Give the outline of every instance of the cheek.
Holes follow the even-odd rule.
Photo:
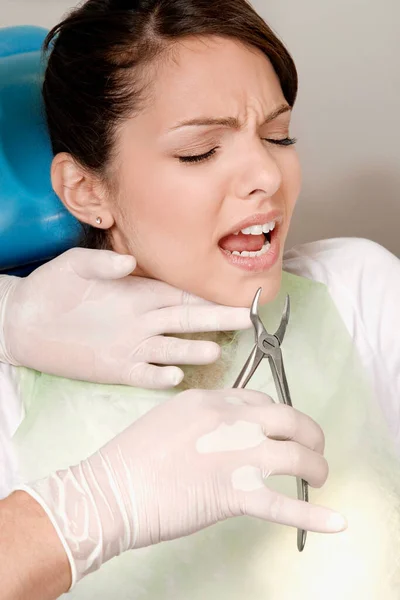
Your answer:
[[[198,253],[203,245],[205,253],[209,248],[210,232],[217,221],[218,203],[218,186],[198,171],[198,176],[195,168],[168,163],[164,165],[159,165],[151,172],[145,168],[139,173],[126,173],[124,189],[120,203],[120,217],[117,226],[122,231],[133,249],[147,248],[151,252],[159,253],[174,249],[186,252],[192,248]]]

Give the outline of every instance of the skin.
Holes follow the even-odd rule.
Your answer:
[[[2,600],[54,600],[69,589],[71,585],[71,573],[68,559],[54,527],[41,507],[30,495],[18,490],[5,499],[0,501],[0,568],[1,596]]]
[[[262,304],[271,300],[278,294],[281,281],[283,248],[301,183],[300,165],[294,146],[279,146],[268,141],[288,138],[291,112],[283,95],[278,77],[264,54],[235,40],[210,37],[201,39],[189,38],[175,45],[172,53],[150,71],[151,95],[146,107],[140,113],[123,123],[118,132],[115,156],[109,170],[113,174],[115,194],[107,193],[94,176],[81,169],[68,154],[57,154],[52,165],[53,187],[68,209],[80,220],[96,226],[96,216],[102,217],[101,227],[111,230],[114,250],[133,254],[139,263],[135,274],[161,280],[211,301],[232,306],[249,306],[258,287],[263,286]],[[253,215],[276,211],[282,222],[277,229],[280,245],[279,256],[272,268],[263,272],[248,272],[231,265],[225,258],[218,245],[221,238],[234,229],[236,224]],[[229,117],[237,120],[238,124],[177,127],[180,122],[202,117],[211,118]],[[202,162],[184,163],[178,158],[204,154],[217,147],[212,157]],[[269,122],[264,120],[280,109],[284,112]]]

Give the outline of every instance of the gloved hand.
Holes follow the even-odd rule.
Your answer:
[[[158,281],[137,277],[127,277],[136,267],[135,258],[108,251],[73,249],[39,268],[26,278],[0,276],[0,361],[28,367],[51,374],[101,383],[125,384],[138,387],[167,388],[179,384],[183,377],[183,371],[174,365],[181,364],[208,364],[218,359],[221,350],[216,343],[164,337],[165,333],[177,333],[242,329],[250,326],[249,309],[219,306],[205,301]],[[174,366],[159,367],[149,363]]]
[[[301,477],[315,487],[323,486],[328,474],[327,463],[323,457],[324,437],[320,428],[312,419],[290,407],[275,403],[265,394],[249,390],[226,389],[217,391],[191,390],[181,393],[150,411],[89,458],[78,465],[21,488],[38,500],[54,524],[70,560],[73,584],[108,560],[125,551],[188,535],[229,517],[248,515],[317,532],[337,532],[346,528],[345,518],[330,510],[281,495],[265,486],[263,479],[276,473]]]

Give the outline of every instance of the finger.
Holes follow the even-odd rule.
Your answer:
[[[175,387],[183,380],[184,374],[182,370],[177,367],[173,366],[160,367],[143,363],[137,363],[132,367],[127,369],[125,374],[122,375],[121,380],[122,384],[149,389],[167,389]]]
[[[141,361],[166,365],[185,365],[189,364],[194,365],[205,365],[215,362],[221,356],[221,349],[219,345],[213,342],[190,340],[185,340],[162,336],[155,336],[142,343],[139,350],[135,355],[137,357],[139,351]]]
[[[155,305],[157,309],[175,306],[195,306],[199,305],[208,306],[222,306],[175,287],[165,282],[153,279],[141,278],[144,283],[145,281],[146,290],[153,295],[156,299]],[[249,311],[248,307],[246,310]]]
[[[262,425],[266,437],[277,440],[282,440],[293,441],[319,453],[323,454],[325,446],[325,439],[324,434],[320,426],[312,419],[307,415],[287,405],[275,403],[256,411],[258,420]],[[256,413],[253,417],[256,418]]]
[[[271,440],[267,440],[256,448],[256,452],[258,465],[267,476],[274,475],[286,475],[299,477],[309,483],[311,487],[320,488],[326,482],[329,472],[328,463],[322,455],[307,448],[295,442],[287,442]]]
[[[136,261],[134,257],[129,255],[123,255],[107,250],[97,250],[78,248],[65,253],[71,267],[77,275],[85,279],[93,279],[108,280],[119,279],[128,275],[133,272],[136,266]]]
[[[346,519],[338,513],[330,509],[320,506],[293,499],[266,488],[253,492],[247,493],[245,498],[246,514],[266,520],[294,527],[308,531],[312,531],[322,533],[336,533],[345,530],[347,527]]]
[[[234,309],[243,312],[248,315],[244,320],[245,326],[239,328],[241,329],[250,326],[249,313],[249,309],[244,307],[227,307],[211,302],[182,290],[164,282],[147,278],[140,278],[141,282],[152,301],[150,304],[157,310],[164,308],[175,307],[193,307],[197,306],[216,307],[223,309],[227,308],[231,310]]]
[[[198,304],[213,304],[199,298],[193,297],[185,291],[158,280],[140,277],[135,282],[136,287],[140,286],[143,291],[148,297],[148,303],[152,310],[158,310],[164,308],[176,306],[181,306],[189,303]]]
[[[248,308],[242,308],[218,306],[202,306],[177,306],[160,309],[147,314],[145,319],[148,319],[154,333],[186,333],[220,331],[233,331],[245,329],[251,327],[249,312]]]

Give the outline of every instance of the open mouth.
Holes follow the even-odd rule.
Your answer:
[[[268,252],[271,246],[272,240],[275,234],[276,222],[272,222],[251,226],[229,235],[221,239],[219,243],[220,248],[226,255],[240,256],[246,258],[257,258]]]

